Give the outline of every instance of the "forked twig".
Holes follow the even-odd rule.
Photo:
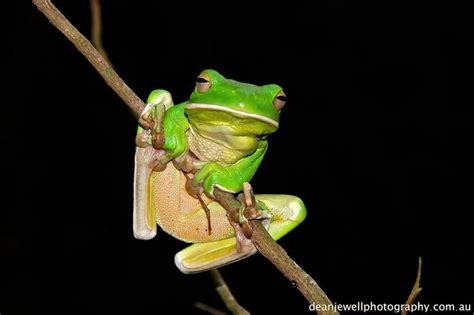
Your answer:
[[[232,314],[243,315],[251,314],[239,304],[233,295],[219,271],[215,269],[210,271],[211,276],[214,280],[215,288],[221,298],[228,309]],[[102,42],[102,27],[101,4],[100,0],[90,0],[92,18],[91,23],[92,43],[94,46],[109,64],[112,68],[113,65],[108,57],[107,52]],[[214,315],[225,315],[225,313],[201,302],[195,302],[194,306],[197,308]],[[208,223],[208,232],[210,236],[212,230],[210,218],[210,211],[202,198],[198,194],[198,198],[202,206],[205,210]],[[182,173],[185,175],[189,180],[189,178],[185,172]]]
[[[318,305],[324,305],[325,307],[320,309],[327,309],[327,311],[320,311],[319,314],[338,314],[338,311],[329,311],[334,308],[332,303],[328,297],[311,276],[304,271],[287,253],[279,244],[274,241],[263,225],[259,220],[250,220],[250,225],[253,231],[252,232],[251,240],[259,252],[269,260],[305,297],[310,304],[314,303]],[[218,188],[214,188],[214,196],[225,209],[230,212],[238,212],[241,205],[239,201],[235,198],[233,194],[224,191]]]
[[[113,69],[113,64],[111,63],[105,48],[104,47],[102,39],[102,19],[101,0],[90,0],[91,16],[91,39],[94,46],[109,64]]]
[[[105,81],[118,95],[127,105],[137,120],[145,106],[143,102],[128,86],[94,47],[87,38],[80,33],[67,19],[51,2],[50,0],[31,0],[37,7],[48,19],[51,23],[65,35],[86,58],[99,73]],[[150,126],[141,126],[148,130]]]
[[[109,64],[93,46],[88,39],[83,36],[49,0],[32,0],[39,10],[48,18],[50,22],[64,34],[89,61],[107,83],[122,99],[133,113],[136,119],[140,117],[145,105],[140,99],[125,83],[118,75]],[[290,258],[283,248],[274,241],[260,222],[256,220],[252,220],[251,225],[253,229],[252,240],[257,249],[281,271],[291,282],[295,284],[299,291],[305,296],[309,303],[332,305],[329,299],[326,295],[313,279]],[[223,206],[227,205],[240,206],[240,202],[230,193],[223,192],[217,199]],[[320,312],[320,314],[337,314],[337,312]],[[145,125],[144,128],[149,130],[150,126]]]
[[[213,279],[216,290],[225,304],[228,310],[232,312],[232,314],[237,315],[249,315],[250,313],[238,303],[234,296],[227,285],[223,278],[218,269],[214,269],[210,271],[210,273]]]

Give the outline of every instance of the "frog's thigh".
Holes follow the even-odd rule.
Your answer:
[[[205,271],[223,266],[248,257],[256,253],[255,247],[246,252],[237,252],[237,246],[235,237],[226,239],[203,243],[194,244],[177,253],[175,257],[175,262],[178,268],[184,273],[193,273]],[[287,195],[256,195],[257,199],[265,204],[272,215],[272,221],[268,229],[271,236],[276,240],[288,233],[303,221],[306,215],[306,209],[301,199],[295,196]]]
[[[272,215],[272,221],[269,226],[268,231],[274,240],[278,240],[296,227],[306,218],[306,208],[302,200],[296,196],[288,195],[284,195],[260,194],[262,195],[255,195],[258,200],[263,202],[268,208]]]
[[[201,272],[220,267],[248,257],[256,253],[256,249],[252,246],[252,250],[245,252],[237,252],[236,237],[211,242],[194,244],[177,253],[175,256],[175,264],[182,273],[194,273]]]

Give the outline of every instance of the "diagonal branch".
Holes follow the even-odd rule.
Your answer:
[[[101,0],[90,0],[91,13],[92,17],[91,21],[92,45],[98,50],[101,55],[112,68],[114,66],[108,57],[107,52],[102,43],[102,25],[101,4]],[[222,276],[218,269],[212,269],[210,273],[215,285],[215,289],[228,309],[234,314],[241,315],[249,315],[250,313],[238,303]],[[194,307],[215,315],[224,315],[226,314],[210,306],[200,302],[195,302]],[[211,231],[209,212],[207,212],[209,225],[208,228],[210,234]],[[203,200],[198,197],[202,204],[203,208],[207,208]],[[184,171],[183,173],[187,178],[187,175]]]
[[[141,99],[135,94],[113,69],[110,65],[93,46],[88,39],[79,32],[51,2],[50,0],[34,0],[32,1],[43,14],[47,17],[50,22],[66,36],[87,59],[99,73],[105,81],[119,96],[127,105],[134,115],[136,119],[138,119],[145,105]],[[147,129],[151,126],[142,126]]]
[[[138,120],[144,107],[144,103],[140,99],[124,82],[107,62],[93,46],[88,39],[83,36],[49,0],[32,0],[39,10],[48,18],[50,22],[64,34],[89,61],[111,88],[119,95],[129,108]],[[251,225],[253,229],[252,240],[257,249],[281,271],[288,279],[294,283],[300,292],[305,296],[309,303],[315,303],[319,305],[325,305],[327,309],[335,309],[326,295],[313,279],[290,258],[284,249],[274,241],[260,222],[256,220],[252,220]],[[214,193],[217,199],[226,209],[234,211],[240,207],[240,203],[232,194],[221,191],[221,194]],[[335,311],[322,311],[318,314],[339,314]],[[151,126],[142,126],[147,129]]]
[[[287,253],[279,244],[274,241],[260,221],[256,220],[250,220],[250,224],[253,231],[252,232],[251,240],[259,252],[269,260],[305,297],[310,304],[322,305],[321,309],[326,309],[329,311],[321,311],[320,314],[338,314],[338,312],[329,310],[334,309],[330,300],[324,292],[310,275],[305,272]],[[239,212],[240,203],[233,195],[218,188],[214,188],[214,196],[225,209],[231,213]]]

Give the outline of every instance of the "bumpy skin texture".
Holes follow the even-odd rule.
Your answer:
[[[263,158],[269,143],[265,140],[260,140],[254,153],[244,158],[229,166],[224,166],[217,162],[208,161],[196,174],[193,181],[195,185],[202,183],[205,192],[212,195],[212,191],[215,185],[229,192],[239,192],[242,188],[243,183],[251,180],[259,166]],[[188,148],[186,134],[189,128],[189,123],[184,113],[185,103],[183,103],[172,107],[166,111],[164,122],[164,126],[165,142],[163,147],[167,152],[162,162],[164,164],[173,159],[183,154]]]
[[[145,139],[148,148],[142,140],[136,154],[139,158],[146,149],[153,153],[161,152],[154,157],[160,161],[161,167],[156,169],[152,160],[139,164],[135,174],[135,199],[143,200],[134,206],[135,236],[142,239],[151,239],[150,225],[158,224],[166,232],[178,239],[194,244],[179,252],[175,257],[176,266],[184,273],[201,272],[237,261],[255,253],[255,248],[242,251],[240,236],[229,222],[224,207],[202,194],[200,201],[187,193],[188,176],[193,177],[194,186],[202,185],[205,192],[211,196],[215,187],[234,193],[241,191],[244,183],[251,180],[263,159],[268,147],[267,136],[278,129],[280,110],[282,88],[274,84],[258,86],[227,79],[214,70],[205,70],[201,74],[207,81],[197,81],[196,88],[188,101],[174,106],[171,96],[166,90],[156,90],[151,93],[147,101],[155,120],[163,123],[155,124],[154,130],[159,130],[160,140],[159,145],[151,141],[148,132],[138,129],[139,139]],[[283,195],[255,195],[263,211],[272,213],[268,229],[273,239],[278,239],[289,232],[304,220],[306,210],[302,201],[295,196]],[[190,158],[197,173],[184,175],[179,162]],[[212,233],[208,229],[208,221],[203,207],[209,209]],[[198,83],[208,84],[204,90]],[[140,172],[141,168],[148,168],[147,172]],[[143,173],[151,176],[137,176]],[[175,163],[168,163],[174,159]]]
[[[216,186],[224,190],[235,193],[241,190],[244,182],[249,182],[252,177],[253,177],[261,162],[267,149],[267,141],[260,141],[256,151],[251,155],[238,161],[234,164],[227,167],[224,167],[218,163],[209,163],[196,173],[194,180],[195,184],[203,183],[204,190],[208,193],[212,193],[213,186]]]

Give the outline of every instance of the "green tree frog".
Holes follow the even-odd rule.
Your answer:
[[[280,113],[287,99],[281,87],[274,84],[259,86],[228,79],[213,70],[205,70],[197,77],[195,87],[188,101],[175,105],[170,94],[164,90],[153,90],[149,96],[146,107],[140,119],[153,125],[149,131],[139,127],[136,140],[137,146],[135,159],[133,229],[135,238],[146,240],[155,237],[158,225],[166,232],[178,239],[193,244],[175,254],[175,265],[184,273],[194,273],[220,267],[247,257],[257,252],[253,246],[240,246],[244,238],[228,220],[225,209],[212,198],[215,187],[234,194],[242,191],[244,184],[252,179],[268,148],[267,136],[278,130]],[[304,220],[307,211],[301,199],[288,195],[259,194],[254,197],[263,211],[268,232],[276,240],[288,233]]]

